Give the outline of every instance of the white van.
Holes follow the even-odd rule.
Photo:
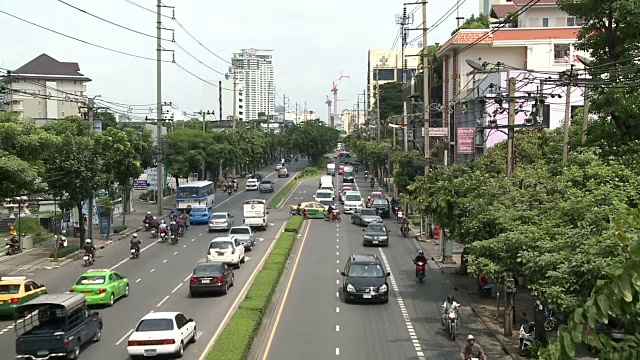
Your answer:
[[[334,189],[333,182],[333,177],[331,176],[322,176],[320,179],[319,188],[322,189],[332,190]]]
[[[363,207],[363,203],[362,198],[359,191],[347,191],[344,196],[344,213],[353,213],[356,209],[360,209]]]
[[[315,201],[324,203],[329,201],[334,202],[334,192],[333,190],[325,189],[319,189],[314,196]]]
[[[260,199],[252,199],[244,202],[243,205],[243,225],[261,229],[266,230],[268,225],[268,216],[269,212],[267,210],[266,200]]]

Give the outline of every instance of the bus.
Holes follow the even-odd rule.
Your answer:
[[[191,208],[198,205],[206,205],[209,210],[212,210],[215,202],[215,194],[214,183],[210,181],[196,181],[179,186],[176,193],[176,210],[181,211],[190,211]]]

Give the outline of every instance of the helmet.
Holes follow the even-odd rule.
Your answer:
[[[419,250],[418,253],[420,255],[424,255],[424,251],[423,250]]]
[[[161,224],[165,224],[165,221],[163,220],[162,219]]]
[[[157,217],[154,216],[153,219],[156,220],[157,220]]]
[[[133,236],[133,238],[137,238],[138,237],[137,233],[134,233]]]
[[[475,337],[471,334],[470,333],[467,337],[467,341],[471,340],[475,340]]]
[[[298,203],[298,207],[302,206],[301,205],[301,203]]]
[[[61,233],[62,235],[66,235],[66,230],[62,230]]]
[[[170,225],[174,225],[177,223],[175,221],[171,221],[170,224]]]
[[[151,215],[151,212],[149,211],[147,211],[147,215]]]
[[[85,244],[91,244],[92,242],[92,240],[90,239],[86,239],[85,242]]]

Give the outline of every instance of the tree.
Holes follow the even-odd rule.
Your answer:
[[[452,37],[456,33],[461,29],[490,29],[490,21],[488,15],[484,14],[481,14],[476,17],[473,13],[470,18],[468,18],[461,24],[462,25],[451,32]]]
[[[397,164],[397,168],[394,172],[394,183],[400,191],[405,192],[409,186],[417,176],[421,176],[424,175],[424,155],[420,152],[415,150],[411,150],[406,152],[395,151],[392,156],[392,161]]]
[[[380,84],[379,87],[380,114],[380,118],[383,122],[385,124],[388,118],[395,115],[401,115],[403,112],[403,95],[401,82],[389,82],[388,83]],[[382,128],[386,128],[386,125],[380,124]]]
[[[318,165],[324,155],[334,150],[340,135],[338,130],[331,128],[327,126],[319,120],[308,120],[300,125],[297,125],[287,130],[287,135],[290,148],[295,150],[308,157],[311,164]]]

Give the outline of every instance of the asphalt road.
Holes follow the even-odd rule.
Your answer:
[[[430,264],[433,271],[428,271],[424,284],[419,283],[415,277],[415,269],[411,259],[417,254],[418,244],[412,239],[402,237],[395,219],[384,220],[390,228],[390,246],[386,248],[363,248],[362,243],[363,228],[350,223],[350,215],[343,214],[342,223],[330,223],[323,220],[312,220],[307,235],[302,237],[299,259],[293,261],[294,269],[286,298],[277,305],[272,325],[267,331],[264,342],[259,345],[259,359],[288,360],[300,359],[313,360],[324,360],[336,357],[355,359],[459,359],[466,335],[472,331],[491,359],[502,359],[504,355],[498,346],[482,335],[483,331],[468,307],[462,309],[460,339],[452,342],[440,327],[440,307],[446,297],[447,288],[435,264]],[[342,300],[340,286],[342,279],[340,275],[348,257],[353,253],[374,253],[380,256],[387,269],[392,275],[390,279],[391,294],[389,304],[345,304]],[[358,184],[364,197],[371,191],[369,184],[365,184],[361,173],[358,177]],[[313,184],[305,184],[305,188],[314,191]],[[280,305],[283,309],[278,316]]]
[[[128,260],[129,248],[127,240],[117,243],[97,252],[96,262],[91,268],[112,268],[130,279],[130,296],[117,301],[113,307],[98,309],[104,320],[102,340],[84,349],[81,355],[81,359],[127,359],[126,344],[129,335],[139,319],[149,312],[170,311],[181,311],[196,321],[199,341],[185,349],[185,359],[198,359],[272,242],[288,216],[288,206],[283,210],[270,209],[269,220],[270,226],[267,231],[258,233],[259,241],[253,251],[247,253],[247,261],[241,269],[235,270],[235,285],[226,296],[216,296],[193,298],[188,297],[188,281],[195,264],[204,260],[209,241],[224,233],[208,233],[206,225],[192,225],[178,245],[163,244],[151,239],[149,233],[140,232],[143,242],[143,252],[138,260]],[[40,271],[28,275],[36,281],[45,284],[50,292],[65,292],[86,269],[77,261],[60,268]],[[225,211],[236,215],[236,225],[241,224],[241,203],[250,198],[268,199],[274,195],[240,191],[230,197],[219,191],[215,211]],[[4,349],[14,349],[15,335],[8,320],[0,323],[0,347]],[[291,178],[279,179],[270,167],[262,172],[276,181],[276,191],[305,166],[306,162],[291,163]],[[293,195],[287,204],[294,204]]]

